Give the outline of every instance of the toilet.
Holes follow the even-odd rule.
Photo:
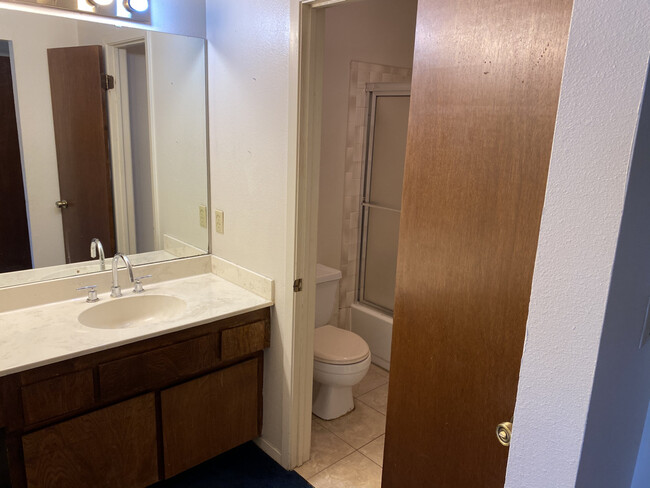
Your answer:
[[[316,280],[316,315],[314,339],[314,386],[312,412],[321,419],[328,420],[337,418],[354,409],[352,388],[362,380],[370,367],[371,356],[368,344],[357,334],[328,324],[334,308],[339,281],[342,275],[340,271],[317,263]]]

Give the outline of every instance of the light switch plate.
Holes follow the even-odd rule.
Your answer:
[[[221,210],[217,209],[216,211],[215,209],[215,230],[217,233],[224,234],[224,212]]]
[[[644,325],[642,334],[639,346],[640,349],[645,345],[650,338],[650,298],[649,300],[646,309]]]
[[[204,205],[199,205],[199,223],[201,227],[206,228],[207,228],[207,207]]]

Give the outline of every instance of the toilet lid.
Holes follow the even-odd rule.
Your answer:
[[[362,361],[367,358],[370,352],[368,345],[361,337],[352,332],[329,325],[316,328],[314,339],[314,357],[319,361],[331,364],[350,364]]]

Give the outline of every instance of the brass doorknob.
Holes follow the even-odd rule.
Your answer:
[[[68,204],[67,200],[60,200],[56,202],[55,201],[56,206],[61,209],[69,207],[68,206]]]
[[[510,445],[512,434],[512,422],[503,422],[498,425],[496,430],[497,438],[502,445],[506,447]]]

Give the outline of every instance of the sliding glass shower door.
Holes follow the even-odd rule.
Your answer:
[[[365,159],[364,188],[360,211],[361,219],[361,229],[359,270],[357,296],[358,301],[390,315],[393,313],[399,227],[404,166],[410,97],[410,87],[406,84],[386,84],[368,85],[369,102]]]

